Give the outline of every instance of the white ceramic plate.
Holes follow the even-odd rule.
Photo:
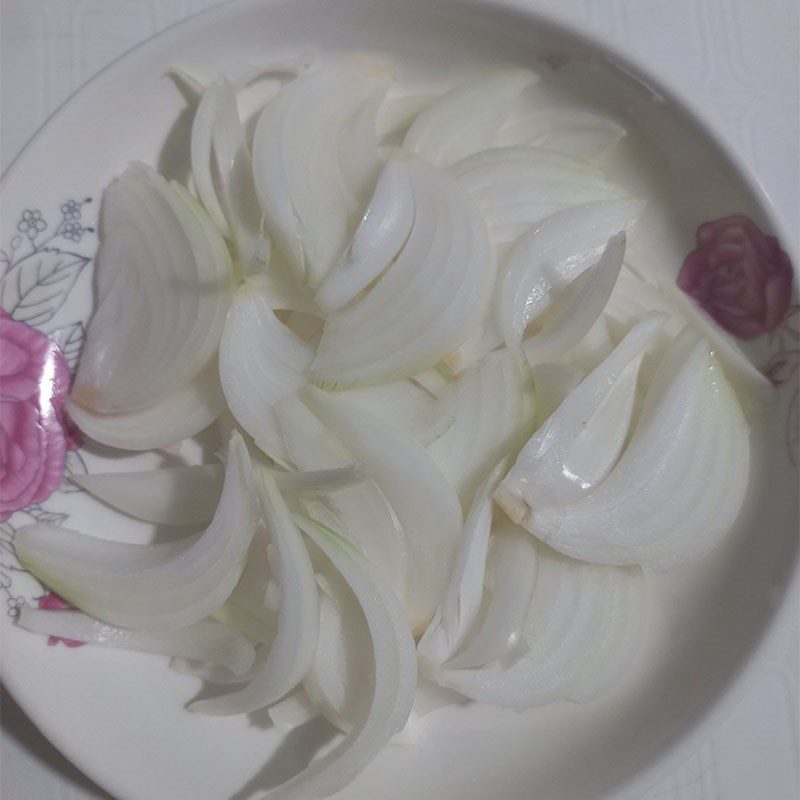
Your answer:
[[[620,160],[631,165],[624,179],[651,202],[638,248],[674,274],[693,245],[697,223],[745,212],[770,234],[776,226],[756,187],[719,148],[711,135],[652,80],[637,81],[638,69],[590,42],[524,10],[524,2],[396,2],[368,0],[258,2],[232,2],[165,32],[114,64],[64,106],[30,143],[3,178],[4,221],[0,246],[32,289],[26,303],[41,313],[32,320],[46,333],[66,329],[73,353],[79,352],[80,326],[91,310],[91,260],[97,243],[93,228],[103,187],[133,159],[142,159],[175,177],[185,178],[189,113],[181,96],[161,75],[175,62],[210,71],[234,61],[261,62],[308,51],[365,50],[386,52],[397,61],[403,81],[445,83],[487,64],[512,61],[545,70],[555,65],[582,101],[622,120],[632,133]],[[389,747],[342,796],[350,798],[409,798],[595,800],[600,797],[637,798],[706,730],[729,702],[745,667],[751,663],[797,569],[796,419],[789,416],[797,378],[790,355],[775,407],[757,423],[753,494],[737,529],[714,555],[693,569],[653,581],[652,610],[645,649],[624,682],[610,695],[588,706],[560,704],[519,714],[476,706],[444,709],[427,718],[417,747]],[[189,714],[182,706],[200,689],[199,681],[170,672],[165,659],[121,652],[53,646],[14,627],[12,614],[19,602],[34,602],[42,587],[15,568],[11,546],[14,528],[41,517],[111,538],[144,542],[155,533],[114,513],[79,492],[58,492],[37,506],[14,514],[2,527],[3,652],[2,679],[46,735],[93,779],[121,800],[246,798],[253,789],[278,783],[303,766],[327,737],[327,727],[314,723],[282,740],[262,715],[231,719],[208,719]],[[89,446],[69,459],[70,470],[141,469],[164,461],[163,455],[124,456]],[[790,318],[775,331],[750,342],[746,351],[756,365],[774,364],[798,345]],[[64,219],[63,204],[90,197],[79,218]],[[48,228],[38,231],[35,216],[24,211],[39,211]],[[5,288],[4,308],[17,290]],[[40,282],[26,280],[37,269]]]

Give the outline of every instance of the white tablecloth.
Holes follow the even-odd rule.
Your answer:
[[[800,77],[798,0],[529,0],[533,8],[543,8],[566,21],[588,21],[627,52],[646,60],[652,70],[694,102],[747,162],[771,196],[784,223],[789,245],[798,253],[800,189]],[[115,57],[162,29],[219,1],[215,0],[2,0],[0,162],[4,170],[33,133],[70,94]],[[787,620],[740,705],[720,731],[645,799],[655,800],[796,800],[800,791],[798,740],[798,614]],[[2,740],[0,744],[0,795],[3,800],[86,800],[107,797],[48,744],[6,694],[2,699]]]

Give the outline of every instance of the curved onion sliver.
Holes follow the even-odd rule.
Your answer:
[[[232,592],[244,568],[245,557],[255,529],[256,511],[251,463],[242,438],[235,433],[231,439],[222,496],[212,523],[202,534],[173,543],[150,545],[137,545],[101,540],[59,527],[35,525],[18,529],[15,540],[17,556],[24,565],[47,585],[79,609],[103,621],[126,628],[165,631],[188,626],[210,615],[220,607]]]
[[[406,164],[415,202],[414,224],[405,246],[392,264],[365,295],[327,318],[312,372],[317,381],[348,386],[410,377],[431,367],[457,348],[468,336],[473,327],[486,315],[494,281],[495,270],[485,223],[467,193],[450,178],[419,160]]]
[[[350,124],[368,102],[385,93],[385,82],[359,73],[354,67],[342,66],[305,74],[285,86],[265,107],[256,126],[253,145],[253,166],[256,191],[270,231],[298,278],[317,287],[346,245],[348,229],[369,197],[353,197],[354,184],[362,183],[365,165],[359,163],[359,175],[348,178],[341,156],[341,144],[351,131]],[[377,147],[364,155],[377,159]],[[373,115],[372,132],[376,139]],[[378,112],[373,101],[369,107]]]
[[[219,697],[194,701],[189,707],[192,711],[212,715],[228,715],[253,711],[268,706],[284,697],[301,682],[310,668],[317,644],[319,629],[319,598],[310,557],[299,531],[271,476],[262,470],[258,487],[261,511],[270,541],[275,546],[275,567],[273,571],[279,584],[281,596],[277,632],[262,667],[245,687]]]
[[[629,228],[634,224],[643,206],[640,200],[607,200],[584,204],[556,212],[531,229],[516,241],[500,272],[497,304],[498,326],[508,346],[513,349],[519,346],[528,325],[539,317],[550,305],[555,295],[598,259],[611,236]]]
[[[407,602],[412,630],[428,625],[446,585],[451,562],[462,527],[463,519],[458,497],[440,470],[422,446],[408,437],[398,434],[364,411],[335,395],[327,393],[310,385],[303,392],[302,398],[323,423],[339,437],[347,449],[377,484],[390,504],[407,538],[409,561]]]
[[[252,644],[234,628],[214,620],[203,620],[187,627],[165,632],[133,631],[109,625],[77,611],[51,611],[23,606],[18,621],[20,626],[34,632],[107,647],[132,650],[198,660],[230,670],[235,675],[242,675],[251,667],[255,654]]]
[[[134,164],[106,190],[103,209],[103,240],[98,254],[97,305],[89,324],[87,338],[73,389],[73,399],[93,412],[120,413],[144,409],[178,390],[197,377],[216,352],[232,287],[232,274],[227,248],[207,215],[193,199],[143,164]]]
[[[497,665],[479,669],[451,669],[442,671],[438,677],[440,683],[478,701],[509,708],[523,709],[561,699],[591,699],[596,692],[618,680],[631,661],[639,640],[638,635],[644,602],[641,570],[582,564],[540,547],[538,578],[522,635],[527,651],[507,668]]]
[[[403,145],[406,149],[416,153],[433,165],[445,166],[489,146],[521,92],[527,87],[538,80],[538,76],[529,70],[510,68],[496,71],[478,79],[457,86],[435,100],[417,116],[406,134]]]
[[[220,387],[217,362],[215,357],[197,377],[153,405],[136,411],[108,414],[92,411],[68,398],[67,405],[68,414],[86,436],[100,443],[111,447],[130,450],[147,450],[166,447],[181,441],[203,430],[213,423],[225,411],[225,398]]]
[[[274,409],[279,401],[294,394],[307,383],[307,372],[314,358],[314,349],[298,338],[278,319],[270,305],[268,296],[261,282],[251,279],[243,284],[234,295],[220,343],[220,376],[224,393],[230,409],[237,421],[263,451],[276,461],[284,465],[288,460]]]

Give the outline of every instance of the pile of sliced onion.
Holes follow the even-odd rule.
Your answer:
[[[390,741],[413,743],[426,714],[448,703],[477,701],[520,710],[559,700],[585,702],[607,690],[632,667],[646,616],[647,571],[676,569],[707,554],[735,524],[747,490],[750,459],[748,412],[769,400],[765,382],[728,338],[661,278],[623,261],[643,208],[596,160],[625,134],[615,121],[547,99],[547,82],[526,69],[499,69],[437,94],[406,90],[382,63],[343,58],[305,70],[249,67],[202,80],[179,74],[195,101],[189,189],[166,181],[149,167],[134,163],[106,192],[96,279],[97,301],[68,409],[88,438],[123,451],[161,449],[208,430],[222,432],[214,459],[149,471],[94,472],[71,480],[115,512],[161,526],[195,526],[196,532],[170,543],[124,543],[41,524],[17,530],[14,547],[22,564],[75,607],[61,612],[24,608],[18,622],[32,632],[169,656],[174,670],[215,685],[218,693],[189,705],[196,714],[235,715],[266,708],[279,732],[324,715],[342,734],[332,748],[263,798],[323,798],[347,786]]]

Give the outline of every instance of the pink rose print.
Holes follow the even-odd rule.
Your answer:
[[[39,609],[43,609],[53,611],[67,610],[73,608],[55,593],[51,592],[37,599]],[[60,641],[69,647],[76,647],[83,646],[85,642],[53,636],[48,637],[48,645],[52,646],[56,645]]]
[[[788,257],[775,237],[765,235],[753,221],[741,214],[702,224],[696,232],[697,248],[688,255],[677,278],[677,284],[682,290],[695,299],[712,318],[730,333],[742,339],[750,339],[773,330],[780,324],[789,308],[793,271]]]
[[[4,521],[15,511],[44,500],[60,485],[64,470],[66,452],[80,446],[80,433],[67,417],[64,407],[64,398],[69,388],[69,369],[63,356],[55,345],[40,332],[10,317],[0,309],[0,521]]]

